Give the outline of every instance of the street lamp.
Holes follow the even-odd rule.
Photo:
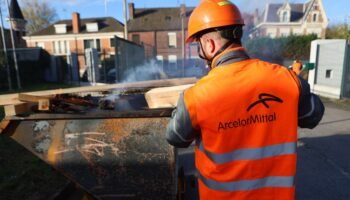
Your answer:
[[[5,55],[4,59],[7,73],[7,76],[9,88],[10,92],[12,89],[12,84],[10,68],[8,62],[8,57],[6,43],[4,29],[3,17],[2,12],[2,6],[0,6],[0,12],[1,28],[2,40],[4,52],[4,57]]]
[[[127,0],[124,0],[124,39],[127,40],[128,40],[128,34],[127,19]]]

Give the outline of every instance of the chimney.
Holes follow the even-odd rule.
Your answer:
[[[253,21],[254,25],[258,25],[257,24],[259,21],[259,12],[258,8],[256,8],[253,16]]]
[[[186,5],[185,4],[181,4],[180,9],[180,16],[186,16]]]
[[[73,33],[79,33],[80,31],[81,24],[80,19],[80,14],[76,12],[73,12],[72,15],[72,23]]]
[[[134,14],[135,10],[134,7],[134,3],[130,3],[128,4],[129,16],[129,20],[135,19],[134,18],[134,16],[135,12]]]

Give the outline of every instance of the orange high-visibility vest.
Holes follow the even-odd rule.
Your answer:
[[[253,59],[248,59],[241,61],[216,67],[205,77],[198,81],[196,85],[185,92],[184,99],[192,122],[192,126],[201,130],[200,138],[196,140],[195,159],[198,176],[200,199],[213,199],[217,200],[238,199],[269,199],[294,199],[295,186],[294,179],[296,172],[297,115],[298,111],[299,86],[294,73],[281,66]],[[226,50],[223,54],[227,54]]]

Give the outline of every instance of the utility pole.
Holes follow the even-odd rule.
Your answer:
[[[8,57],[6,43],[4,29],[3,17],[2,12],[2,6],[0,6],[0,11],[1,25],[1,29],[2,39],[4,55],[5,56],[4,58],[7,74],[7,76],[9,88],[10,92],[13,88],[12,87],[12,83],[10,69],[8,62]]]
[[[14,61],[16,74],[17,84],[18,89],[22,89],[21,84],[19,70],[17,60],[16,49],[14,39],[13,31],[13,27],[12,20],[14,20],[10,15],[10,14],[9,15],[10,28],[10,32],[11,38],[12,46]],[[6,0],[8,10],[8,14],[9,12],[10,13],[10,9],[9,3],[8,0]]]
[[[128,34],[127,19],[127,0],[124,0],[124,39],[127,40],[128,40]]]

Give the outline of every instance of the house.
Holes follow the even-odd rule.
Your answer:
[[[124,38],[124,25],[117,20],[111,17],[91,18],[81,19],[79,13],[75,12],[72,15],[72,19],[68,20],[62,20],[57,22],[42,30],[25,37],[24,38],[28,47],[40,47],[48,51],[51,55],[62,56],[72,53],[76,53],[78,56],[79,70],[81,75],[86,71],[86,64],[85,49],[92,48],[96,48],[101,57],[107,58],[115,54],[115,50],[114,45],[115,45],[114,38],[117,37]]]
[[[322,0],[310,0],[305,3],[291,3],[287,0],[282,4],[271,4],[273,3],[266,4],[266,8],[260,15],[257,9],[254,14],[255,18],[255,28],[250,35],[252,38],[257,37],[269,37],[274,38],[287,36],[292,34],[299,35],[316,34],[320,38],[325,38],[328,21],[323,4]]]
[[[187,35],[187,28],[188,20],[193,8],[187,8],[183,3],[181,7],[165,8],[135,8],[133,3],[128,3],[129,16],[127,24],[128,30],[128,39],[136,43],[144,45],[145,51],[145,57],[148,59],[155,59],[163,67],[164,71],[172,73],[184,73],[185,67],[187,71],[189,66],[192,66],[191,60],[198,59],[197,48],[196,44],[185,44],[185,40]]]

